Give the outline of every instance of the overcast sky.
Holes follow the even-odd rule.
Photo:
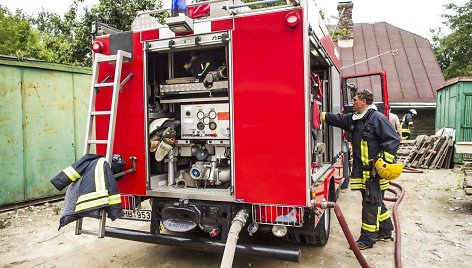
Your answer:
[[[436,28],[442,26],[443,19],[439,16],[443,13],[444,8],[443,6],[448,3],[463,4],[468,0],[353,0],[354,6],[353,17],[354,23],[369,22],[386,22],[431,40],[430,28]],[[29,14],[35,14],[43,8],[50,11],[62,14],[68,9],[73,0],[0,0],[0,4],[12,10],[19,8]],[[332,15],[338,17],[337,5],[338,1],[332,0],[315,0],[328,17]],[[98,0],[84,0],[87,5],[98,3]],[[337,23],[336,19],[329,19],[332,24]],[[170,3],[172,0],[162,0]]]

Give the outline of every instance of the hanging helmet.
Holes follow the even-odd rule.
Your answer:
[[[163,127],[164,122],[165,122],[170,119],[168,118],[159,118],[154,120],[150,123],[149,128],[148,130],[150,135],[154,134],[162,125]]]
[[[409,112],[414,115],[417,115],[417,113],[415,109],[410,109]]]
[[[403,164],[399,163],[387,164],[389,163],[384,162],[382,158],[378,158],[374,165],[377,172],[380,177],[381,178],[387,180],[394,180],[398,178],[401,174],[403,170]]]
[[[180,125],[180,121],[178,120],[172,119],[165,117],[161,118],[158,118],[151,122],[148,129],[149,133],[151,136],[157,132],[163,130],[167,128],[177,129]]]

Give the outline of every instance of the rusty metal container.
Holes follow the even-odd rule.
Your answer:
[[[91,78],[91,69],[36,61],[21,62],[9,57],[0,57],[0,206],[54,196],[60,194],[49,181],[54,176],[61,170],[74,162],[82,155],[85,125],[87,115],[88,97]]]

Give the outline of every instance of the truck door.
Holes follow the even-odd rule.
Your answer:
[[[389,110],[388,90],[387,86],[386,71],[379,71],[379,72],[360,74],[348,76],[341,76],[341,85],[343,104],[343,113],[349,113],[353,111],[352,99],[354,92],[358,89],[367,89],[373,92],[374,98],[374,103],[377,107],[378,111],[382,113],[388,118]]]
[[[285,20],[288,11],[236,18],[233,34],[233,84],[234,117],[235,195],[236,199],[241,202],[264,203],[295,205],[305,205],[307,184],[305,148],[305,112],[303,34],[302,24],[295,28],[288,27]],[[295,12],[301,17],[301,9]]]

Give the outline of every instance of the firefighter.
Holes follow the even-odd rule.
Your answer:
[[[394,112],[393,114],[390,107],[389,112],[389,121],[396,130],[399,135],[401,139],[402,137],[401,124],[399,119],[397,115]]]
[[[416,116],[417,114],[416,110],[414,109],[410,109],[403,117],[401,122],[402,124],[402,139],[405,140],[409,139],[411,134],[411,130],[413,127],[413,116]]]
[[[378,112],[376,108],[373,104],[373,95],[370,91],[363,89],[354,93],[353,103],[354,113],[346,114],[342,114],[322,113],[322,121],[330,125],[341,128],[348,132],[348,140],[352,143],[353,155],[353,164],[350,181],[352,190],[360,190],[362,197],[362,222],[360,238],[355,242],[361,250],[373,247],[374,243],[378,240],[383,240],[390,239],[393,229],[393,225],[388,210],[383,201],[384,193],[389,184],[388,180],[382,178],[381,179],[374,166],[376,159],[381,159],[386,163],[393,163],[395,155],[400,143],[400,137],[393,127],[382,113]],[[398,170],[394,170],[392,173],[398,174]]]

